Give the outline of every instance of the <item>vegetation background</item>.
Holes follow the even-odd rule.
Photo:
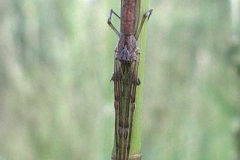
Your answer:
[[[54,0],[0,0],[0,160],[109,160],[113,143],[114,118],[113,97],[113,85],[110,81],[113,70],[113,54],[118,38],[106,23],[111,8],[119,13],[120,0],[70,0],[66,1]],[[154,12],[148,24],[147,54],[145,68],[142,144],[143,160],[231,160],[239,158],[240,148],[240,59],[239,43],[240,25],[240,0],[151,0],[149,6],[154,8]],[[115,19],[115,25],[119,25]]]

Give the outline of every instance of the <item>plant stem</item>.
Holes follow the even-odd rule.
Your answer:
[[[141,141],[142,125],[141,126],[142,120],[142,114],[143,98],[144,78],[145,57],[146,53],[146,36],[147,32],[146,24],[148,23],[145,23],[141,33],[138,41],[138,45],[141,51],[140,57],[139,72],[138,74],[142,84],[137,87],[136,101],[136,105],[133,122],[132,134],[130,154],[130,159],[128,160],[140,160],[141,158],[141,156],[138,158],[134,158],[135,156],[140,155],[141,155]],[[148,0],[141,0],[141,14],[140,18],[141,18],[148,8]]]
[[[131,138],[130,147],[129,160],[141,160],[141,125],[142,119],[141,121],[142,113],[143,96],[144,76],[145,57],[146,43],[146,23],[145,23],[141,31],[141,33],[138,41],[138,45],[140,49],[140,61],[138,71],[138,77],[140,78],[141,84],[142,85],[137,86],[136,97],[136,101],[134,114],[132,123],[132,127]],[[147,7],[148,5],[148,0],[141,0],[140,14],[139,21],[141,21],[144,15],[148,9]],[[115,153],[116,148],[116,144],[115,143],[113,148],[112,155],[112,160],[113,160],[117,159],[115,158],[116,152]],[[127,104],[127,99],[123,98],[122,100],[123,104]],[[123,95],[128,95],[128,88],[124,88],[126,89],[122,89],[127,92]],[[122,105],[121,108],[122,106],[123,111],[126,110],[126,106]],[[123,80],[123,85],[125,84]],[[128,83],[128,79],[126,79],[127,81]],[[116,140],[113,141],[116,142]],[[130,86],[125,86],[128,87]]]

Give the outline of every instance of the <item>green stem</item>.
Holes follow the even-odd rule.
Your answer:
[[[141,85],[137,86],[136,101],[135,111],[134,114],[132,128],[132,135],[130,145],[131,146],[129,156],[129,160],[141,160],[141,136],[142,124],[141,126],[142,119],[141,121],[142,115],[143,96],[144,76],[145,57],[146,43],[146,24],[148,23],[145,23],[140,34],[139,40],[138,41],[138,45],[140,49],[140,62],[138,72],[139,72],[138,75],[141,81]],[[140,22],[144,14],[148,9],[148,0],[141,0],[141,8],[140,6],[141,13],[139,18]],[[112,159],[115,159],[115,143],[114,146],[112,154]],[[123,100],[124,102],[127,100]]]
[[[144,78],[145,57],[146,53],[146,37],[147,31],[146,24],[148,23],[145,23],[141,33],[138,41],[138,45],[140,49],[141,53],[140,56],[139,73],[139,77],[141,81],[141,86],[140,84],[137,88],[136,99],[136,107],[134,115],[133,123],[132,134],[130,154],[130,160],[139,160],[142,158],[134,158],[135,156],[137,157],[137,155],[141,155],[141,144],[142,122],[142,116],[143,98]],[[141,0],[141,12],[140,21],[143,16],[143,15],[148,9],[148,0]]]

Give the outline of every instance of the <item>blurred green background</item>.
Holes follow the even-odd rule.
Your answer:
[[[109,82],[113,71],[113,54],[118,38],[106,23],[111,8],[119,13],[119,0],[11,0],[0,0],[0,160],[109,160],[113,143],[114,117],[113,96],[113,84]],[[154,12],[148,23],[147,48],[144,91],[142,143],[143,160],[232,160],[239,159],[240,147],[240,112],[239,108],[240,100],[240,55],[239,46],[240,24],[240,0],[150,0],[149,6],[154,8]]]

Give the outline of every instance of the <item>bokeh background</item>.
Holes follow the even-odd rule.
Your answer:
[[[106,160],[110,159],[113,142],[114,114],[113,99],[113,84],[109,82],[113,71],[113,52],[118,39],[106,22],[111,8],[119,13],[120,0],[0,0],[0,160]],[[144,160],[239,160],[240,148],[240,54],[239,48],[240,24],[240,0],[151,0],[149,6],[154,8],[154,12],[148,23],[147,50],[145,69],[144,99],[143,110],[142,151]]]

